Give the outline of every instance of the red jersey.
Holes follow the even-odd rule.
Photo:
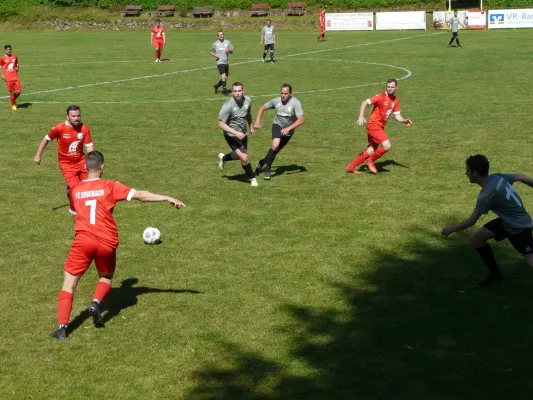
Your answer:
[[[77,184],[71,191],[71,198],[76,212],[75,227],[76,233],[81,232],[86,233],[94,237],[101,244],[115,248],[118,246],[118,230],[112,214],[115,206],[118,201],[126,200],[130,201],[136,190],[118,182],[107,180],[97,179],[85,180]]]
[[[154,27],[151,32],[152,36],[153,37],[155,41],[163,41],[163,37],[165,32],[164,28],[161,26],[157,27]]]
[[[18,73],[18,59],[16,55],[12,54],[11,56],[4,55],[0,60],[0,67],[3,67],[4,71],[4,76],[6,81],[14,81],[19,80]]]
[[[370,118],[368,122],[368,126],[373,125],[377,125],[383,129],[391,113],[400,114],[400,102],[396,96],[389,97],[389,96],[385,91],[367,100],[368,104],[373,104],[374,108],[371,114]]]
[[[78,162],[84,158],[83,145],[84,143],[86,147],[92,146],[92,140],[89,128],[83,124],[76,126],[72,126],[67,122],[63,122],[53,127],[51,131],[45,136],[48,141],[55,139],[57,139],[58,145],[58,160],[60,164],[68,164]]]
[[[322,29],[325,27],[325,12],[321,11],[319,14],[319,24]]]

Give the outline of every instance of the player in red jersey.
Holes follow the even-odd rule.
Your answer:
[[[152,28],[151,35],[151,43],[155,48],[156,59],[155,62],[161,62],[161,55],[163,47],[166,43],[166,39],[164,27],[161,24],[160,20],[158,18],[155,22],[156,26]]]
[[[4,45],[5,54],[0,60],[0,71],[2,80],[6,81],[7,88],[10,95],[12,110],[17,110],[16,99],[20,96],[21,92],[21,86],[20,81],[18,75],[19,66],[18,61],[18,57],[12,53],[11,45]]]
[[[317,42],[325,41],[326,23],[326,16],[325,18],[326,13],[326,9],[324,7],[320,13],[319,12],[319,16],[318,20],[321,31],[317,38]]]
[[[56,125],[52,129],[42,140],[33,161],[40,164],[43,151],[51,140],[57,139],[58,147],[58,160],[60,169],[67,183],[67,195],[71,188],[79,182],[87,177],[87,172],[85,164],[85,155],[83,151],[83,145],[85,145],[88,153],[93,150],[93,145],[90,131],[88,127],[81,122],[81,112],[79,106],[72,105],[67,108],[66,121]]]
[[[395,94],[397,87],[397,80],[391,79],[386,82],[386,91],[362,102],[360,110],[360,114],[356,124],[362,127],[366,122],[364,116],[367,106],[372,104],[374,107],[367,125],[368,143],[368,148],[357,156],[346,168],[346,171],[352,173],[360,173],[355,168],[359,165],[365,162],[372,173],[377,173],[377,169],[374,162],[385,154],[391,147],[390,141],[384,130],[384,127],[390,115],[394,114],[396,120],[404,124],[408,127],[412,126],[412,121],[403,117],[400,112],[400,103]]]
[[[87,154],[86,159],[88,178],[75,186],[72,190],[71,195],[76,212],[75,229],[75,238],[64,266],[64,277],[62,289],[58,298],[58,318],[59,328],[50,334],[54,339],[61,340],[66,339],[73,300],[73,294],[78,282],[94,260],[99,275],[99,279],[94,292],[93,299],[88,309],[96,327],[104,327],[104,321],[100,309],[100,305],[104,298],[109,293],[116,264],[116,250],[119,243],[117,225],[112,215],[116,202],[133,199],[145,202],[168,202],[176,208],[184,206],[182,202],[172,197],[152,193],[148,191],[138,191],[118,182],[100,179],[104,169],[104,155],[96,150]]]

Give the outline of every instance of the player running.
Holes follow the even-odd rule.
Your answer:
[[[39,146],[33,161],[40,165],[43,151],[51,140],[57,139],[58,147],[58,159],[59,167],[67,184],[67,196],[69,196],[70,190],[79,182],[87,178],[87,172],[85,162],[85,155],[83,149],[84,144],[88,152],[93,151],[93,145],[90,131],[88,127],[81,122],[81,113],[80,108],[76,105],[72,105],[67,108],[66,121],[58,124],[44,137]],[[71,212],[75,212],[71,204]]]
[[[10,98],[12,110],[17,111],[17,105],[16,100],[21,94],[21,86],[20,81],[18,75],[19,68],[18,57],[12,53],[11,45],[7,44],[4,47],[5,51],[5,55],[0,59],[0,69],[1,77],[6,83],[8,91],[10,94]]]
[[[94,260],[99,279],[94,292],[93,299],[87,311],[92,315],[95,326],[100,327],[104,326],[104,320],[101,314],[100,305],[111,289],[112,280],[116,264],[116,250],[119,243],[117,226],[112,214],[116,203],[120,201],[133,199],[145,202],[168,202],[176,208],[184,206],[182,202],[172,197],[152,193],[148,191],[138,191],[118,182],[100,179],[104,170],[104,155],[98,151],[88,152],[86,159],[88,174],[87,179],[77,185],[72,191],[73,202],[76,214],[75,229],[75,238],[64,266],[64,277],[62,289],[58,298],[58,329],[50,334],[57,340],[65,340],[68,333],[68,325],[73,303],[73,294],[78,282]]]
[[[398,99],[395,95],[397,87],[397,80],[391,79],[386,82],[386,91],[362,102],[359,117],[355,123],[362,127],[366,122],[364,115],[368,105],[375,105],[366,128],[368,136],[368,148],[357,156],[346,168],[347,172],[358,174],[361,173],[355,168],[364,162],[366,162],[368,169],[375,174],[378,172],[374,162],[385,154],[391,147],[390,140],[384,130],[385,125],[391,114],[394,114],[395,119],[409,127],[412,125],[412,121],[403,117],[400,112],[400,103]]]
[[[321,12],[320,11],[318,20],[321,32],[318,36],[317,38],[317,42],[321,42],[325,41],[326,25],[326,17],[325,19],[326,12],[326,8],[323,8]]]
[[[164,28],[161,24],[160,20],[156,18],[155,23],[155,27],[152,28],[151,33],[151,44],[154,45],[156,58],[155,62],[161,62],[161,58],[162,50],[166,42],[166,37]]]

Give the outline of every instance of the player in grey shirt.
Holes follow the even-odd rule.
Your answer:
[[[232,86],[232,91],[233,97],[224,103],[219,113],[218,122],[219,127],[223,130],[225,139],[232,151],[229,154],[219,153],[219,168],[223,170],[225,162],[240,159],[241,165],[251,182],[251,186],[258,186],[256,178],[248,159],[247,148],[247,141],[246,122],[250,127],[250,136],[255,134],[254,127],[252,126],[251,107],[252,102],[250,98],[244,95],[244,89],[242,83],[236,81]]]
[[[482,187],[474,210],[471,216],[456,224],[445,227],[441,233],[446,237],[452,233],[466,229],[474,225],[481,216],[492,210],[498,217],[483,226],[471,236],[471,242],[476,248],[489,272],[488,276],[478,283],[484,285],[494,281],[501,281],[503,277],[488,241],[492,238],[499,242],[507,237],[515,249],[522,254],[529,266],[533,268],[533,252],[532,219],[524,207],[520,198],[512,185],[516,181],[522,182],[533,188],[533,179],[523,174],[496,174],[488,175],[489,167],[489,162],[484,155],[473,155],[466,160],[466,174],[469,179],[470,183],[476,183]]]
[[[229,76],[229,59],[228,54],[233,52],[233,47],[230,41],[224,39],[224,33],[221,29],[217,33],[218,39],[212,46],[210,52],[211,56],[215,57],[216,61],[217,68],[219,72],[220,76],[219,82],[214,85],[214,90],[216,95],[218,92],[218,88],[222,85],[224,95],[227,95],[229,92],[226,87],[227,79]]]
[[[451,46],[454,40],[456,40],[458,48],[462,48],[459,41],[458,35],[460,20],[458,16],[458,11],[454,9],[454,14],[450,19],[448,31],[452,30],[451,31],[452,33],[452,37],[449,42],[448,47],[453,47]]]
[[[292,97],[292,87],[288,84],[282,84],[280,92],[280,96],[264,104],[259,110],[254,125],[255,129],[260,129],[262,116],[265,110],[275,108],[276,112],[272,128],[272,146],[268,151],[264,159],[260,160],[255,171],[257,176],[265,165],[264,180],[270,180],[270,173],[272,164],[276,156],[281,150],[290,140],[296,128],[304,124],[304,115],[301,103],[297,98]]]
[[[262,59],[263,64],[267,55],[270,50],[270,61],[275,63],[274,54],[274,48],[276,40],[275,29],[271,24],[271,20],[267,18],[266,22],[266,26],[263,27],[261,34],[260,44],[264,44],[264,51]]]

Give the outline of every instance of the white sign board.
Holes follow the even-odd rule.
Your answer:
[[[486,29],[486,17],[487,13],[485,11],[479,10],[472,10],[468,11],[468,29]]]
[[[489,29],[516,28],[533,28],[533,9],[508,9],[504,10],[489,10],[489,21],[488,25]]]
[[[426,11],[411,11],[409,12],[380,12],[376,13],[376,30],[406,30],[419,29],[426,30]]]
[[[373,13],[326,13],[326,30],[329,31],[356,30],[373,30]]]
[[[434,11],[433,14],[433,29],[448,29],[451,17],[453,16],[453,12],[443,11]],[[458,15],[460,23],[459,26],[460,29],[467,29],[468,17],[467,11],[458,11]]]

